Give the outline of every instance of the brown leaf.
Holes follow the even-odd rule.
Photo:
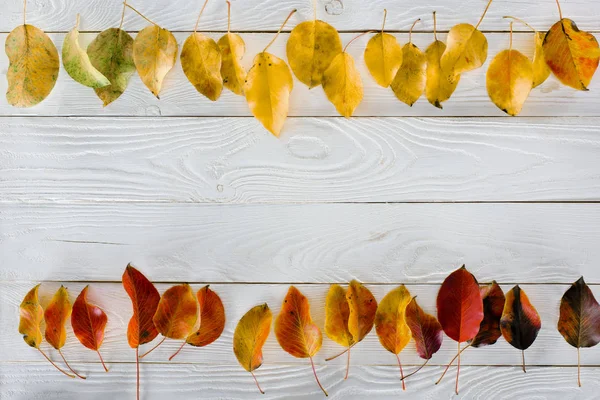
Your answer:
[[[481,288],[481,295],[483,302],[484,317],[480,325],[479,333],[469,342],[472,347],[480,347],[494,344],[501,335],[500,325],[500,321],[504,307],[505,297],[501,288],[494,280],[492,283]]]

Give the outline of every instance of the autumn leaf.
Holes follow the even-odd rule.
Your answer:
[[[79,14],[77,14],[76,26],[66,35],[63,45],[62,52],[62,57],[63,65],[68,74],[77,82],[85,86],[96,88],[104,87],[110,85],[110,81],[100,72],[93,66],[86,51],[79,46]]]
[[[321,83],[324,91],[327,97],[341,115],[347,118],[351,117],[357,107],[363,99],[363,86],[359,71],[356,67],[354,60],[346,51],[347,47],[355,40],[366,33],[363,33],[352,39],[346,46],[343,51],[335,56],[323,74]]]
[[[560,314],[558,324],[558,330],[567,342],[572,346],[577,348],[578,358],[578,385],[581,386],[580,369],[580,348],[596,346],[600,341],[600,306],[596,300],[590,288],[582,277],[574,283],[564,294],[561,300],[560,307]]]
[[[458,381],[460,369],[460,343],[473,339],[477,334],[484,316],[483,304],[478,283],[474,276],[463,265],[460,269],[456,270],[447,277],[442,284],[438,293],[437,300],[438,319],[446,335],[458,343],[457,361],[456,394],[458,394]]]
[[[436,107],[441,109],[443,108],[441,103],[449,99],[454,92],[460,80],[460,74],[451,83],[442,71],[441,62],[442,55],[446,49],[446,45],[441,41],[437,39],[436,25],[436,13],[433,11],[434,29],[434,42],[427,47],[425,54],[427,62],[425,94],[429,102]]]
[[[40,29],[31,25],[25,24],[15,28],[6,38],[5,51],[9,60],[9,66],[7,72],[8,88],[6,97],[9,104],[16,107],[30,107],[39,103],[49,95],[55,85],[59,71],[59,57],[55,46],[47,35]]]
[[[225,327],[225,312],[223,304],[219,296],[206,285],[197,292],[197,297],[199,308],[199,317],[200,325],[197,330],[188,335],[185,342],[181,346],[168,360],[171,360],[179,353],[186,343],[196,347],[203,347],[212,343],[220,337]]]
[[[391,84],[392,90],[399,100],[411,106],[419,99],[425,90],[427,75],[427,57],[417,46],[412,43],[412,31],[415,25],[421,19],[417,19],[413,24],[409,32],[409,42],[403,46],[402,50],[403,54],[403,61]]]
[[[487,58],[488,43],[486,37],[478,29],[493,0],[489,0],[487,5],[479,21],[476,26],[466,23],[461,23],[452,27],[448,33],[447,40],[447,47],[441,58],[441,66],[449,82],[454,82],[460,74],[473,70],[482,66]]]
[[[293,87],[293,79],[289,68],[283,60],[271,54],[266,51],[277,37],[291,16],[297,10],[293,10],[288,16],[275,36],[262,52],[256,55],[252,66],[247,75],[244,91],[248,105],[252,113],[262,124],[268,130],[275,136],[279,136],[280,132],[287,117],[289,106],[289,97]]]
[[[310,313],[310,306],[307,298],[294,286],[291,285],[283,302],[281,310],[275,322],[275,334],[279,344],[284,350],[293,356],[299,358],[309,358],[313,371],[317,383],[327,397],[327,393],[321,384],[317,376],[313,360],[313,356],[317,354],[321,347],[323,338],[320,330],[313,322]]]
[[[87,301],[87,293],[90,285],[86,285],[75,301],[73,305],[71,317],[71,324],[75,335],[82,345],[92,350],[96,351],[106,372],[109,372],[99,351],[104,338],[104,332],[107,322],[107,315],[101,308]]]
[[[340,284],[332,284],[329,289],[326,299],[325,312],[325,333],[329,338],[342,346],[349,348],[354,342],[353,337],[349,330],[348,321],[350,313],[350,309],[348,301],[346,297],[346,291]]]
[[[124,288],[132,302],[133,314],[129,322],[127,332],[127,337],[130,347],[136,349],[137,393],[137,398],[139,399],[140,374],[139,367],[139,346],[150,342],[156,338],[158,332],[153,322],[153,317],[157,309],[160,298],[159,292],[151,282],[139,271],[130,264],[128,264],[122,276],[122,283]]]
[[[525,292],[517,285],[507,292],[505,297],[506,299],[500,323],[501,332],[506,341],[516,348],[522,351],[522,364],[523,370],[525,373],[525,362],[524,351],[532,345],[536,338],[541,327],[541,320],[535,308],[530,302]]]
[[[494,344],[502,334],[500,328],[500,320],[504,309],[505,297],[501,288],[494,280],[492,283],[481,288],[481,296],[483,303],[484,316],[477,334],[473,339],[469,341],[470,346],[475,347],[480,347]]]
[[[399,354],[406,346],[409,342],[412,336],[410,328],[407,322],[406,311],[408,305],[412,299],[410,293],[403,284],[386,294],[377,307],[375,318],[376,333],[382,346],[387,350],[396,356],[400,372],[403,388],[405,390],[404,374]]]
[[[199,14],[192,34],[188,37],[184,43],[180,58],[183,71],[190,82],[196,89],[200,93],[215,102],[220,96],[223,86],[223,80],[221,76],[221,54],[220,49],[216,42],[211,38],[197,31],[200,18],[208,1],[206,0]]]
[[[556,77],[565,85],[578,90],[586,90],[598,66],[600,57],[600,51],[598,42],[594,36],[587,32],[579,30],[575,22],[567,18],[563,18],[559,2],[557,1],[560,16],[560,20],[554,24],[546,34],[543,44],[543,49],[547,65]]]
[[[220,72],[223,80],[223,85],[232,92],[238,95],[244,95],[243,88],[246,77],[246,72],[244,68],[241,64],[241,60],[245,52],[245,44],[242,38],[237,34],[230,32],[230,10],[231,4],[227,0],[228,8],[228,32],[218,40],[217,44],[220,50],[222,59]]]
[[[327,23],[317,19],[316,12],[316,5],[314,5],[314,20],[302,22],[292,29],[286,45],[286,51],[289,64],[294,74],[299,80],[310,88],[320,85],[324,77],[324,72],[330,65],[336,56],[342,52],[342,47],[341,40],[337,31],[334,27]]]
[[[173,286],[165,291],[161,297],[157,308],[153,318],[153,322],[158,332],[164,336],[160,342],[147,352],[139,357],[142,358],[149,354],[162,344],[167,338],[176,339],[186,339],[198,327],[199,317],[199,305],[196,297],[188,283]]]
[[[233,351],[240,364],[246,371],[250,372],[260,392],[265,393],[260,387],[253,371],[257,369],[262,365],[263,359],[262,348],[269,335],[272,319],[272,313],[266,303],[252,308],[241,318],[236,327],[233,338]]]
[[[142,81],[151,92],[158,98],[165,77],[175,64],[178,51],[178,45],[176,40],[171,32],[159,26],[147,18],[133,7],[127,4],[128,7],[152,24],[139,32],[136,36],[133,42],[133,58],[136,69]]]
[[[46,308],[44,312],[44,320],[46,325],[45,332],[45,340],[56,349],[63,360],[68,369],[81,379],[87,379],[73,370],[66,360],[61,350],[66,341],[67,333],[65,326],[72,312],[72,307],[69,301],[67,289],[62,285],[54,295],[50,303]]]
[[[413,372],[404,377],[404,379],[416,373],[428,363],[428,362],[441,347],[443,340],[443,331],[441,326],[437,319],[432,315],[425,313],[419,305],[414,297],[407,306],[405,312],[406,322],[409,327],[416,346],[417,354],[426,361]]]
[[[513,21],[510,24],[510,46],[508,50],[504,50],[497,54],[490,64],[486,76],[486,84],[489,97],[496,106],[509,115],[514,116],[519,114],[533,86],[533,65],[529,58],[517,50],[512,49],[512,29]]]
[[[388,11],[384,9],[384,17],[381,31],[372,37],[368,42],[365,49],[364,56],[365,63],[372,76],[379,85],[383,87],[389,87],[402,63],[403,57],[402,47],[398,43],[394,36],[384,32],[385,22]]]

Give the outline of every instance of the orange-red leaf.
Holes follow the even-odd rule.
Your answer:
[[[541,327],[541,320],[535,308],[530,302],[524,291],[517,285],[505,294],[506,300],[500,324],[502,334],[506,341],[519,350],[525,350],[531,346],[535,340]]]
[[[199,309],[198,302],[191,288],[188,284],[182,284],[171,287],[165,292],[160,299],[153,321],[158,331],[165,337],[175,339],[185,339],[195,329],[199,315]]]
[[[582,277],[579,280],[572,284],[570,288],[565,292],[561,300],[560,309],[560,315],[558,323],[558,330],[567,342],[572,346],[577,348],[586,347],[592,347],[596,345],[600,342],[600,306],[596,300],[591,290]]]
[[[377,302],[370,290],[356,280],[352,280],[349,285],[346,296],[349,306],[348,328],[353,338],[354,342],[359,343],[370,332],[373,326],[377,309]]]
[[[415,342],[418,355],[425,360],[429,360],[438,351],[442,344],[443,338],[443,333],[441,325],[436,318],[432,315],[425,313],[417,303],[414,297],[406,308],[406,321],[410,329]]]
[[[42,333],[40,327],[43,317],[43,309],[39,303],[38,292],[40,284],[38,284],[27,293],[20,305],[20,312],[19,331],[23,336],[24,341],[30,346],[35,348],[39,348],[42,338]]]
[[[224,306],[219,296],[213,291],[209,289],[208,284],[197,292],[197,296],[200,312],[200,326],[198,330],[190,334],[186,340],[188,344],[199,347],[205,346],[213,342],[219,338],[224,329],[226,320]]]
[[[71,315],[72,309],[71,303],[69,301],[67,289],[62,285],[54,295],[50,303],[45,310],[44,314],[44,318],[46,326],[45,331],[45,340],[56,349],[59,349],[63,347],[66,341],[67,332],[66,331],[65,325]]]
[[[143,344],[150,342],[159,334],[152,320],[158,306],[160,298],[159,292],[151,282],[140,272],[129,263],[124,272],[122,278],[122,283],[124,288],[131,299],[133,310],[133,315],[129,322],[127,332],[127,337],[130,347],[136,348]]]
[[[445,333],[452,339],[460,343],[472,339],[478,333],[481,321],[483,320],[483,303],[481,298],[479,286],[474,276],[464,266],[450,274],[444,281],[439,291],[437,298],[438,319]]]
[[[71,324],[75,335],[84,346],[92,350],[98,351],[103,341],[105,327],[107,323],[107,315],[102,309],[95,305],[87,302],[87,293],[89,288],[89,284],[81,292],[75,301],[73,305],[71,317]]]
[[[484,317],[480,325],[479,331],[473,340],[470,341],[470,345],[474,347],[480,347],[494,344],[501,335],[500,325],[500,321],[504,307],[505,299],[504,293],[495,280],[492,283],[481,288],[481,296],[483,300],[484,313]]]

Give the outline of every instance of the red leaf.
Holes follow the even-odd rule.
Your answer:
[[[100,354],[99,349],[103,341],[105,327],[107,323],[107,316],[105,312],[97,306],[87,302],[86,298],[89,284],[80,293],[73,305],[71,317],[71,323],[75,335],[81,343],[86,347],[97,352],[104,368],[108,373],[108,370]]]
[[[128,323],[127,336],[128,342],[131,348],[137,348],[141,345],[152,341],[158,335],[158,331],[155,326],[152,319],[157,309],[160,298],[160,294],[153,284],[140,272],[129,263],[124,272],[122,278],[122,283],[124,288],[131,299],[133,310],[133,315]]]
[[[414,297],[406,309],[406,320],[414,339],[418,355],[425,360],[429,360],[438,351],[442,344],[443,338],[443,333],[441,325],[435,317],[429,314],[425,313],[417,303]]]

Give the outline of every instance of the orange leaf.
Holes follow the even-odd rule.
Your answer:
[[[19,331],[23,336],[24,341],[30,346],[38,349],[42,341],[42,333],[40,327],[43,317],[43,309],[39,303],[38,292],[40,284],[38,284],[27,293],[20,305],[20,314]]]
[[[65,325],[71,314],[72,308],[68,298],[68,293],[65,287],[61,285],[44,312],[44,318],[46,325],[45,334],[45,338],[48,343],[52,345],[55,349],[59,349],[63,347],[65,343],[67,334]]]
[[[159,332],[165,337],[175,339],[185,339],[193,330],[196,326],[199,314],[198,302],[191,288],[187,283],[170,287],[161,297],[155,314],[153,318],[154,324]]]
[[[103,341],[105,327],[107,323],[107,315],[102,309],[95,305],[88,303],[86,298],[89,284],[80,293],[73,305],[71,317],[71,324],[76,337],[86,347],[97,352],[104,368],[108,373],[108,370],[100,354],[99,349]]]
[[[350,315],[348,321],[348,328],[353,337],[354,342],[358,343],[370,332],[373,326],[377,309],[377,301],[369,290],[358,281],[352,280],[349,285],[346,295],[350,310]]]
[[[313,322],[310,313],[310,308],[308,300],[296,287],[291,285],[285,298],[280,312],[275,322],[275,331],[276,337],[281,347],[287,352],[293,356],[299,358],[309,358],[318,384],[327,396],[327,393],[318,380],[312,357],[320,350],[322,343],[322,335],[320,330]]]
[[[197,296],[200,312],[200,326],[198,330],[187,337],[186,342],[191,345],[201,347],[208,345],[218,339],[221,335],[224,329],[226,320],[224,306],[219,296],[213,291],[209,289],[209,285],[207,285],[197,292]]]
[[[127,335],[128,342],[131,348],[137,348],[141,345],[152,341],[159,334],[152,320],[157,309],[160,298],[160,294],[153,284],[140,272],[129,263],[124,272],[122,278],[122,283],[125,290],[129,296],[132,302],[133,314],[128,324]]]

